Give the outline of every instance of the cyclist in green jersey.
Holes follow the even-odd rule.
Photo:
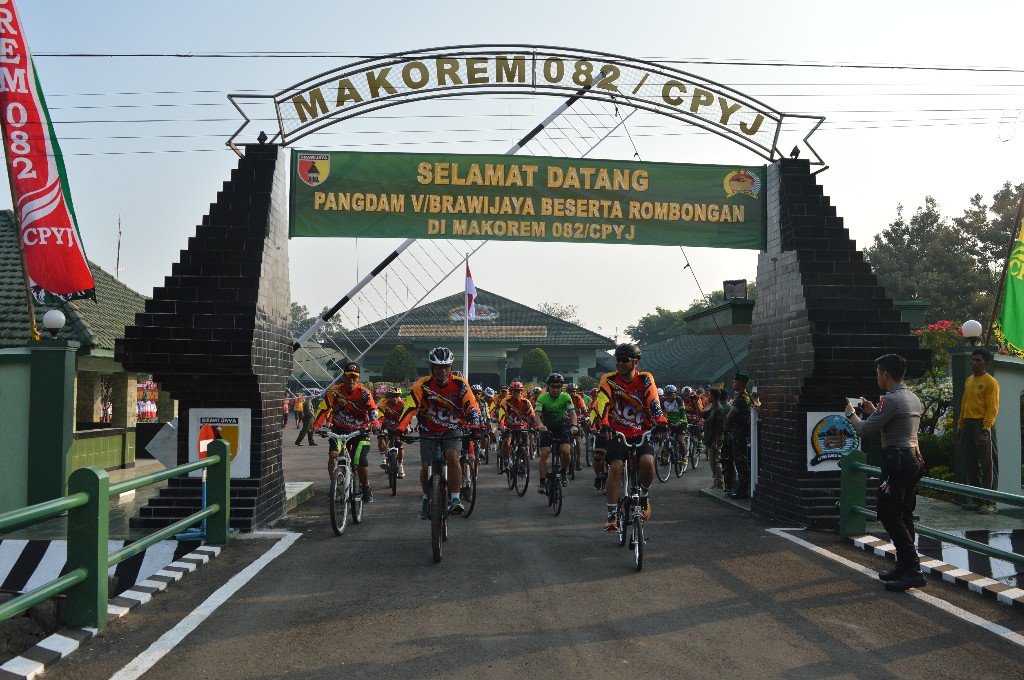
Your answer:
[[[680,446],[679,450],[685,452],[686,440],[686,427],[688,420],[684,405],[678,394],[678,388],[673,385],[666,386],[662,406],[669,424],[671,436],[675,437]]]
[[[561,374],[553,373],[547,377],[547,391],[538,396],[534,416],[540,435],[539,493],[547,495],[547,485],[548,461],[554,441],[560,440],[561,468],[560,479],[563,486],[567,483],[566,474],[571,462],[570,437],[576,434],[577,416],[572,399],[568,393],[563,391],[564,379]]]

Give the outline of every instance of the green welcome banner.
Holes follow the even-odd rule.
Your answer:
[[[423,238],[694,246],[761,250],[765,249],[764,166],[738,166],[649,163],[523,156],[294,151],[292,158],[290,235],[300,237]]]

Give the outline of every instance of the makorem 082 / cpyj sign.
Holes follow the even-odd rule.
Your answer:
[[[764,167],[624,162],[600,160],[520,156],[293,151],[292,163],[290,235],[300,237],[376,237],[464,239],[695,246],[762,250],[765,246]]]

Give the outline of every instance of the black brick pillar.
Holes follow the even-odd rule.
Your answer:
[[[285,176],[288,164],[276,145],[250,145],[198,228],[162,286],[157,288],[116,349],[117,358],[127,370],[152,372],[156,381],[179,402],[178,463],[187,462],[189,409],[199,407],[232,407],[252,409],[251,477],[232,480],[232,526],[245,529],[260,527],[282,515],[285,497],[282,463],[282,402],[292,363],[291,341],[287,328],[290,311],[290,292],[287,244],[288,224]],[[179,480],[177,484],[188,488],[191,480]],[[176,519],[168,513],[165,524]]]
[[[759,439],[758,478],[752,508],[758,514],[813,528],[835,529],[838,522],[839,472],[808,472],[806,463],[808,411],[842,411],[846,396],[878,395],[873,359],[887,352],[899,353],[908,359],[908,378],[920,377],[930,366],[930,350],[922,349],[881,286],[810,171],[809,161],[783,160],[768,166],[767,250],[758,257],[757,290],[750,347],[750,375],[757,384],[762,405]]]

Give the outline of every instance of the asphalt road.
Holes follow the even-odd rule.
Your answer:
[[[478,678],[482,677],[581,678],[641,677],[705,678],[1024,678],[1024,648],[907,594],[887,593],[879,582],[767,531],[776,526],[697,490],[711,483],[706,466],[655,486],[644,570],[637,574],[628,551],[602,530],[604,499],[592,487],[590,469],[568,487],[561,516],[553,517],[532,483],[525,498],[516,497],[489,465],[483,472],[476,511],[470,519],[453,518],[442,564],[431,562],[428,523],[418,519],[419,495],[414,474],[401,481],[396,498],[384,491],[382,473],[375,469],[376,502],[366,507],[363,522],[336,538],[327,518],[325,447],[286,449],[288,479],[315,479],[317,495],[272,528],[302,535],[156,663],[144,678]],[[117,673],[227,581],[273,547],[279,538],[235,539],[221,556],[108,628],[46,674],[46,678],[107,678]],[[1024,632],[1024,613],[931,579],[926,592],[1019,633]],[[800,533],[802,537],[863,565],[882,570],[890,564],[841,543],[835,535]]]

